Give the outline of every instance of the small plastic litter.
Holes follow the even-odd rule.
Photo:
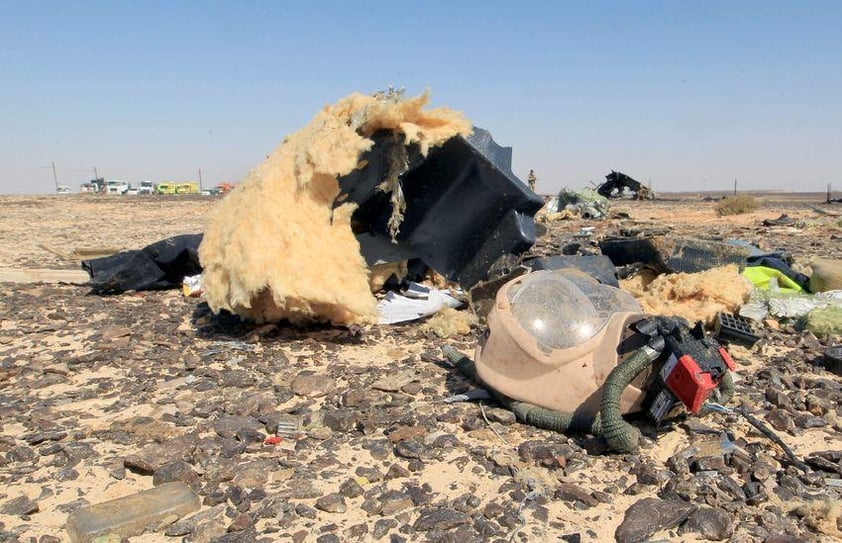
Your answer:
[[[461,394],[457,394],[444,399],[443,403],[454,403],[474,401],[485,400],[492,400],[494,397],[487,390],[479,388],[481,389],[473,389]]]
[[[392,324],[416,320],[434,314],[445,307],[458,308],[462,303],[445,292],[431,287],[425,298],[403,296],[394,292],[387,293],[386,297],[377,304],[378,324]],[[421,296],[423,285],[410,285],[411,296]]]
[[[202,293],[202,274],[196,274],[198,275],[185,276],[182,282],[182,292],[185,297],[199,297]]]
[[[775,317],[788,318],[796,318],[805,316],[813,309],[831,306],[842,307],[842,291],[829,291],[810,295],[791,295],[771,293],[768,301],[769,313]]]
[[[741,306],[739,310],[739,316],[750,319],[757,322],[761,322],[768,316],[769,312],[768,304],[764,299],[760,299],[752,295],[752,298],[746,303]]]
[[[430,294],[430,287],[428,287],[419,283],[412,282],[404,291],[404,295],[409,298],[418,299],[427,299]]]
[[[716,317],[715,326],[715,336],[720,340],[727,342],[740,344],[751,347],[761,338],[754,330],[748,318],[723,312],[719,312]]]
[[[284,419],[278,422],[276,429],[276,435],[284,439],[293,439],[300,431],[300,420],[291,418],[289,419]]]
[[[696,442],[677,453],[677,456],[689,460],[693,458],[700,457],[720,456],[731,453],[739,448],[735,443],[730,440],[725,432],[721,432],[719,440],[705,440]],[[717,404],[708,404],[715,410]]]
[[[204,356],[208,356],[234,350],[246,352],[253,352],[257,349],[256,345],[237,340],[232,341],[216,341],[212,342],[208,350],[201,354]]]

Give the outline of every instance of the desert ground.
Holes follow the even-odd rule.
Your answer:
[[[609,454],[599,437],[564,435],[523,425],[493,403],[445,403],[443,399],[474,387],[445,362],[440,350],[445,343],[471,354],[483,327],[449,340],[423,334],[417,322],[352,330],[321,326],[257,325],[211,314],[200,298],[186,298],[179,289],[95,297],[83,283],[28,282],[26,270],[80,270],[79,260],[95,254],[138,248],[173,235],[200,232],[215,197],[0,196],[0,266],[6,279],[0,291],[0,541],[68,542],[67,516],[82,508],[174,481],[186,482],[201,498],[200,512],[181,519],[167,518],[130,541],[394,541],[611,541],[631,509],[650,541],[727,540],[753,542],[832,541],[839,537],[842,463],[842,421],[838,418],[842,379],[822,367],[822,352],[840,338],[818,338],[788,322],[766,322],[758,345],[729,349],[738,365],[734,405],[744,405],[769,422],[800,459],[810,459],[807,474],[791,464],[779,447],[734,414],[679,419],[658,429],[648,428],[639,454]],[[842,258],[842,206],[823,205],[824,195],[762,194],[755,212],[720,218],[712,201],[686,194],[649,202],[612,201],[610,218],[597,221],[566,220],[549,223],[532,252],[553,255],[585,226],[594,226],[593,240],[617,230],[623,224],[667,230],[673,236],[744,239],[764,249],[787,249],[802,270],[816,257]],[[783,213],[796,220],[788,226],[762,226]],[[273,441],[281,421],[291,422],[296,429]],[[710,452],[686,461],[689,446]],[[725,455],[718,448],[723,436],[735,444]]]

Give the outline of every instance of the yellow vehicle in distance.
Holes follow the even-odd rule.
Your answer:
[[[175,194],[200,194],[198,182],[183,182],[176,185]]]
[[[155,194],[176,194],[177,183],[163,182],[165,183],[159,183],[155,185]]]

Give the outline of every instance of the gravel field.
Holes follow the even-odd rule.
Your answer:
[[[448,341],[423,335],[417,323],[352,330],[323,327],[259,326],[212,314],[199,299],[183,297],[179,290],[92,296],[83,285],[0,283],[0,541],[70,542],[65,526],[70,512],[177,480],[189,485],[201,497],[201,511],[134,538],[131,542],[366,541],[721,541],[756,542],[835,541],[841,535],[842,379],[822,367],[822,352],[837,338],[818,338],[787,323],[767,326],[754,349],[731,348],[738,366],[735,405],[742,405],[767,422],[811,469],[805,473],[789,462],[781,450],[742,419],[728,413],[680,420],[659,429],[642,426],[646,438],[638,455],[607,454],[601,438],[566,436],[517,423],[513,414],[490,403],[444,403],[442,399],[473,387],[441,357],[444,343],[471,354],[482,329]],[[134,249],[176,234],[200,232],[214,198],[67,196],[0,196],[0,268],[79,269],[78,254],[106,248]],[[755,213],[719,218],[710,202],[697,199],[614,203],[611,210],[629,215],[622,224],[718,239],[741,238],[768,249],[787,249],[801,268],[817,257],[842,258],[839,209],[822,205],[834,215],[819,213],[794,196],[770,198]],[[620,218],[601,221],[559,221],[546,226],[533,254],[556,254],[583,225],[595,226],[594,240],[620,228]],[[790,227],[763,227],[761,221],[786,213],[797,221]],[[725,455],[718,451],[723,431],[736,447]],[[280,422],[295,428],[273,440]],[[688,459],[690,445],[702,451]]]

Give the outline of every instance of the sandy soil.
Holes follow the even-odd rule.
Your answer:
[[[302,464],[314,465],[331,458],[317,483],[321,494],[335,492],[353,473],[348,466],[407,466],[411,484],[427,484],[434,503],[449,504],[466,494],[479,498],[481,508],[498,499],[517,507],[516,492],[508,499],[500,489],[528,481],[543,497],[520,502],[523,523],[487,539],[553,541],[566,534],[580,533],[583,541],[611,541],[629,505],[658,491],[655,485],[632,495],[622,493],[636,481],[630,467],[636,459],[600,454],[592,438],[569,442],[592,452],[583,462],[553,469],[519,456],[518,445],[533,439],[564,446],[566,438],[514,423],[487,422],[488,407],[466,404],[444,408],[438,401],[453,391],[453,378],[446,368],[428,362],[442,341],[419,335],[413,324],[372,331],[360,341],[350,341],[344,331],[275,329],[256,337],[249,327],[202,329],[210,317],[202,315],[198,300],[183,298],[179,291],[131,294],[102,298],[87,296],[83,286],[0,283],[0,382],[0,456],[0,505],[23,494],[38,503],[38,512],[20,515],[0,513],[0,532],[23,541],[67,541],[64,524],[75,500],[97,503],[152,487],[151,475],[113,467],[149,443],[161,443],[194,430],[200,438],[214,435],[211,425],[200,420],[181,428],[179,418],[215,401],[221,412],[251,396],[268,395],[274,411],[323,412],[335,408],[336,394],[303,399],[295,394],[272,398],[272,390],[288,390],[291,380],[302,372],[330,375],[339,392],[390,377],[399,381],[393,392],[375,391],[377,398],[389,396],[378,418],[350,436],[316,425],[301,451],[289,442],[272,451],[250,446],[243,454],[261,458],[287,458],[264,483],[266,494],[285,491]],[[213,198],[70,196],[0,196],[0,267],[78,269],[80,256],[108,250],[138,248],[172,235],[199,232]],[[663,202],[618,202],[611,210],[629,217],[588,223],[602,236],[622,224],[640,228],[667,227],[675,234],[747,239],[764,247],[789,249],[803,268],[815,257],[839,257],[840,218],[811,209],[814,199],[774,198],[753,213],[719,218],[713,210],[714,203],[697,199]],[[267,540],[315,541],[322,533],[336,532],[342,540],[373,540],[374,517],[360,509],[363,497],[348,500],[347,512],[316,511],[284,525],[277,516],[251,518],[255,532]],[[439,436],[455,435],[458,443],[416,463],[403,457],[375,458],[363,443],[365,439],[386,438],[395,443],[398,430],[431,444]],[[800,347],[798,336],[781,334],[753,350],[735,348],[732,354],[740,365],[741,380]],[[19,448],[38,430],[68,432],[59,442],[79,442],[89,450],[65,466],[42,453],[25,455]],[[798,456],[840,447],[839,426],[831,424],[783,435]],[[639,456],[663,468],[669,458],[700,438],[676,425],[646,446]],[[258,376],[253,388],[217,388],[207,391],[190,388],[196,376],[213,374],[222,383],[224,374],[244,370]],[[587,507],[552,498],[554,487],[568,482],[609,497]],[[735,436],[777,451],[745,422],[717,417],[709,425],[725,424]],[[539,248],[550,252],[565,235],[575,232],[585,223],[570,221],[550,224]],[[204,357],[217,340],[250,339],[255,351]],[[394,513],[396,536],[400,527],[414,524],[422,507],[416,506]],[[824,540],[829,536],[797,526],[796,521],[784,516],[781,524],[809,539]],[[785,213],[799,222],[796,226],[765,228],[760,223]],[[450,342],[469,353],[479,329]],[[406,478],[381,480],[382,491],[407,489]],[[669,540],[695,541],[697,536],[670,531],[659,534]],[[286,360],[288,365],[266,372],[259,368],[267,360]],[[140,542],[170,540],[159,533],[131,539]],[[817,375],[839,387],[840,379],[818,368]],[[773,495],[766,506],[787,507]],[[313,507],[314,498],[290,499]],[[353,527],[367,523],[365,534],[351,531]],[[425,535],[408,533],[407,540],[423,540]],[[478,462],[475,451],[480,449],[488,462]],[[377,485],[363,482],[368,491]]]

